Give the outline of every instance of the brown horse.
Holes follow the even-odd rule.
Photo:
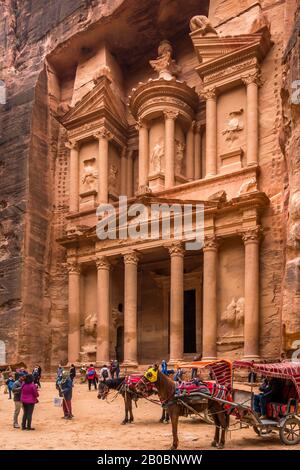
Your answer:
[[[186,416],[187,410],[185,406],[176,399],[175,394],[175,382],[161,372],[159,370],[157,364],[154,367],[149,369],[138,383],[136,387],[137,392],[142,394],[147,386],[147,381],[149,381],[155,385],[158,391],[159,396],[163,406],[167,408],[170,416],[172,425],[173,441],[171,449],[177,449],[179,441],[178,440],[178,422],[179,416]],[[207,402],[200,403],[191,405],[191,406],[197,413],[205,411],[208,407],[210,414],[214,421],[215,427],[215,435],[211,445],[214,447],[223,448],[225,444],[225,433],[229,423],[229,415],[224,409],[223,405],[207,397]],[[220,429],[222,429],[221,436],[220,435]]]
[[[132,406],[133,401],[137,402],[138,400],[143,398],[148,397],[153,394],[157,393],[153,386],[152,392],[149,388],[141,394],[136,391],[136,386],[129,388],[125,383],[125,377],[120,377],[115,379],[108,379],[105,381],[100,381],[98,387],[98,399],[106,399],[110,390],[115,390],[119,392],[122,396],[124,401],[125,411],[125,417],[121,424],[132,423],[134,420]],[[160,421],[162,423],[164,422],[169,423],[169,416],[165,409],[163,409],[162,414]]]

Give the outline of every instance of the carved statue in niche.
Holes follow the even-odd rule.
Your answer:
[[[210,21],[206,16],[202,15],[198,15],[193,17],[190,21],[190,28],[191,32],[193,32],[197,30],[201,35],[205,36],[206,34],[217,35],[218,35],[217,31],[216,30],[212,25]]]
[[[181,69],[176,63],[174,59],[172,58],[173,54],[173,49],[171,44],[168,40],[163,40],[160,44],[158,50],[158,58],[154,60],[150,60],[149,62],[152,68],[159,74],[159,78],[162,78],[166,80],[170,80],[177,76],[180,73]]]
[[[153,175],[160,173],[161,173],[164,167],[164,144],[162,141],[158,141],[154,146],[152,152],[150,156],[150,174]]]
[[[222,331],[222,336],[230,336],[234,332],[235,337],[242,334],[242,331],[244,320],[245,301],[244,297],[233,297],[233,298],[226,308],[226,309],[221,315],[221,319],[220,323]]]
[[[83,189],[85,192],[90,191],[95,189],[95,181],[97,180],[98,174],[96,168],[95,169],[96,158],[91,158],[83,161],[84,165],[83,171],[84,171],[82,178]]]
[[[182,142],[178,140],[175,140],[175,147],[176,145],[175,152],[175,172],[178,176],[179,175],[182,173],[182,165],[184,157],[185,144]]]
[[[116,193],[118,189],[118,179],[119,171],[116,165],[112,164],[111,163],[109,170],[108,182],[109,184],[109,191],[112,193]]]
[[[227,122],[227,127],[222,132],[223,135],[225,135],[225,140],[230,142],[231,143],[232,143],[239,138],[239,132],[240,132],[244,129],[244,125],[242,120],[241,119],[242,113],[243,115],[244,110],[242,108],[238,110],[230,112],[229,114],[229,118]]]
[[[250,178],[244,182],[242,184],[239,190],[238,195],[239,196],[243,194],[246,194],[253,191],[257,191],[257,181],[255,177],[251,177],[253,178]]]
[[[84,322],[84,332],[85,332],[87,336],[91,336],[95,338],[96,336],[97,319],[97,315],[93,313],[86,316]]]

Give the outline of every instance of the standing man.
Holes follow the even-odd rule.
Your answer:
[[[24,381],[25,377],[24,375],[20,375],[18,379],[14,382],[12,389],[13,396],[14,400],[15,410],[14,409],[13,423],[13,427],[16,428],[20,428],[19,424],[18,423],[18,419],[22,406],[21,397],[21,393],[22,385]]]
[[[73,384],[69,374],[66,370],[62,374],[62,378],[59,385],[60,393],[62,395],[63,399],[63,405],[64,419],[66,419],[70,420],[74,417],[72,413],[72,402],[71,404],[72,396],[72,392]]]
[[[72,381],[73,383],[76,375],[76,368],[74,364],[71,364],[70,371],[70,377]]]
[[[92,365],[94,364],[90,364],[90,366],[87,371],[88,387],[90,391],[91,389],[92,384],[93,384],[96,391],[97,387],[97,374],[94,366]]]

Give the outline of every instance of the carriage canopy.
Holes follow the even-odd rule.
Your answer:
[[[189,369],[193,368],[202,369],[206,368],[209,369],[213,376],[213,377],[218,384],[223,385],[227,387],[230,387],[232,383],[232,365],[231,361],[223,359],[211,361],[203,361],[181,362],[177,364],[177,368]]]

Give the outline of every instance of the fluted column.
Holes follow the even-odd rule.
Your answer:
[[[211,236],[209,237],[205,237],[205,244],[203,250],[203,351],[202,353],[203,359],[215,359],[217,356],[217,349],[216,345],[217,339],[217,270],[218,248],[217,237]]]
[[[247,165],[258,164],[258,87],[260,83],[260,77],[258,72],[251,74],[243,78],[243,82],[245,83],[247,91],[247,110],[246,114],[247,124],[247,156]]]
[[[175,186],[175,121],[179,113],[175,111],[169,110],[164,111],[165,121],[165,189]]]
[[[242,236],[245,247],[245,302],[244,325],[244,358],[248,360],[259,358],[259,247],[261,232],[261,228],[258,226],[253,229],[245,231]]]
[[[110,358],[109,355],[109,337],[110,327],[109,323],[110,315],[110,264],[108,260],[104,255],[96,259],[97,273],[97,334],[96,345],[97,343],[96,359],[97,363],[101,364],[108,363]]]
[[[128,197],[132,197],[133,195],[133,150],[129,150],[127,154],[127,195]]]
[[[69,180],[69,208],[70,212],[78,212],[79,208],[79,146],[78,142],[71,141],[66,143],[66,147],[70,149],[70,153]]]
[[[194,179],[194,128],[195,122],[193,121],[187,133],[186,140],[186,174],[187,178],[192,179],[190,180]]]
[[[138,125],[139,133],[139,160],[138,164],[139,172],[139,191],[143,191],[147,188],[148,184],[148,179],[149,157],[149,130],[148,125],[144,120],[139,119]]]
[[[99,143],[99,150],[97,162],[98,162],[98,202],[99,204],[108,202],[108,161],[109,145],[109,141],[112,137],[111,133],[104,128],[101,128],[100,131],[95,134],[95,138],[97,138]]]
[[[125,146],[122,150],[121,157],[121,188],[120,186],[121,195],[127,195],[127,159],[126,157],[127,149]]]
[[[171,260],[171,269],[170,298],[170,363],[173,364],[183,359],[183,349],[184,317],[183,319],[184,311],[184,250],[181,243],[174,243],[169,248],[169,252]]]
[[[208,177],[213,176],[217,174],[217,98],[216,94],[215,89],[211,89],[202,92],[202,96],[206,99],[206,175],[204,176]]]
[[[124,302],[125,306],[124,311],[124,365],[133,366],[137,364],[137,274],[137,269],[139,257],[136,252],[131,252],[124,255],[125,274],[124,285]]]
[[[73,363],[79,361],[80,345],[80,267],[75,260],[67,262],[68,276],[68,325],[69,323],[68,332],[68,362]]]
[[[201,145],[201,125],[200,123],[196,123],[195,127],[194,144],[194,176],[195,180],[201,179],[202,173],[201,168],[202,164]]]

